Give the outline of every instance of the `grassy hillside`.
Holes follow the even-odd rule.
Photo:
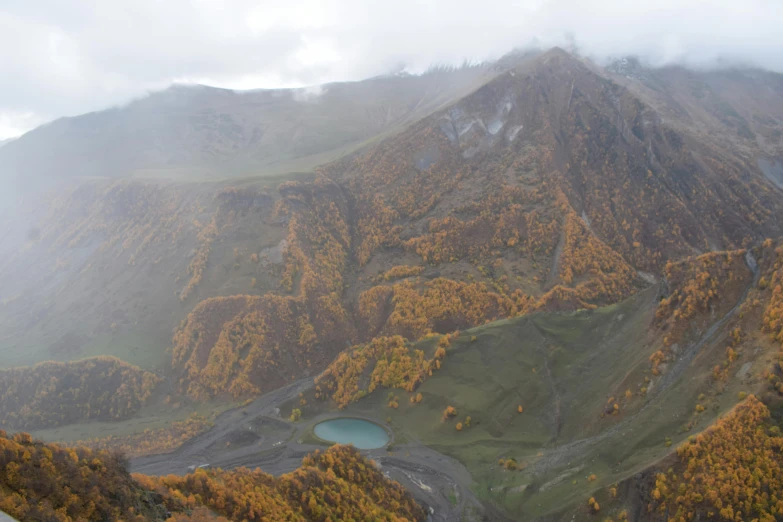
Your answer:
[[[102,354],[113,355],[143,367],[163,369],[169,365],[172,330],[201,298],[219,295],[260,294],[278,287],[285,226],[272,217],[279,178],[232,183],[228,189],[225,183],[188,184],[154,181],[85,181],[42,200],[39,207],[17,217],[10,230],[21,232],[0,263],[0,304],[3,310],[0,325],[5,346],[3,366],[25,365],[48,359],[63,360]],[[238,194],[241,190],[252,191],[249,199]]]
[[[68,163],[56,149],[36,160],[26,148],[65,125],[105,125],[106,153],[132,125],[151,125],[160,141],[131,144],[118,170],[93,179],[68,179],[48,196],[26,201],[3,229],[0,268],[0,336],[5,367],[107,354],[164,377],[149,405],[98,418],[125,418],[117,424],[58,427],[78,439],[117,434],[116,447],[142,446],[158,453],[207,428],[209,420],[185,420],[195,408],[225,408],[305,378],[320,376],[309,395],[284,407],[286,417],[296,407],[307,418],[334,409],[390,421],[400,446],[424,444],[461,461],[473,475],[476,495],[521,519],[588,513],[587,498],[615,509],[608,487],[641,471],[738,402],[739,392],[777,395],[783,388],[778,348],[782,330],[781,246],[770,239],[783,233],[783,195],[757,161],[777,154],[761,137],[778,124],[777,108],[762,122],[753,119],[757,105],[741,102],[737,90],[757,91],[774,77],[694,76],[723,100],[687,94],[677,71],[652,71],[642,79],[603,70],[558,49],[542,55],[506,62],[503,67],[443,71],[418,78],[386,78],[328,88],[318,99],[302,100],[268,92],[245,94],[175,89],[120,109],[50,126],[3,147],[26,161]],[[306,173],[237,178],[251,162],[261,170],[345,151],[364,142],[367,148]],[[30,395],[11,385],[8,402],[46,414],[41,389]],[[257,110],[286,124],[250,140]],[[332,125],[344,104],[352,105],[343,130]],[[92,135],[73,131],[66,136],[93,148]],[[177,425],[164,426],[163,410],[175,410]],[[176,171],[186,172],[188,181],[156,178]],[[81,393],[82,383],[71,380],[66,393]],[[248,115],[241,125],[229,117],[236,110]],[[104,169],[93,149],[80,151]],[[194,182],[203,167],[212,181]],[[221,108],[190,118],[204,106]],[[765,100],[780,103],[774,87]],[[182,120],[197,130],[181,134]],[[68,422],[92,418],[76,414]]]
[[[343,414],[366,416],[390,423],[396,434],[395,451],[405,452],[406,444],[424,444],[464,462],[474,478],[474,492],[522,521],[545,516],[569,521],[574,513],[587,519],[590,509],[580,507],[593,495],[606,511],[618,513],[627,507],[624,499],[612,497],[609,488],[669,454],[672,448],[705,427],[749,392],[766,393],[771,388],[764,377],[779,348],[761,333],[760,310],[750,311],[759,280],[742,264],[733,275],[721,277],[714,293],[722,298],[695,311],[680,330],[677,344],[666,339],[679,330],[665,319],[672,316],[669,299],[660,300],[666,290],[656,285],[621,303],[591,311],[556,314],[544,313],[498,322],[461,332],[447,347],[439,368],[413,388],[372,386],[369,372],[362,373],[357,384],[360,389],[370,385],[369,393],[343,408]],[[306,405],[294,402],[287,407],[301,409],[304,419],[338,407],[330,397],[328,379],[306,397]],[[431,358],[441,341],[436,337],[409,347]],[[671,298],[696,279],[671,281]],[[656,353],[666,351],[666,359],[658,362]],[[705,261],[693,260],[694,268]],[[444,414],[450,406],[454,414]]]

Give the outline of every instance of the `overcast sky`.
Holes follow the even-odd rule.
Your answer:
[[[461,63],[495,58],[516,47],[577,44],[581,53],[599,60],[630,54],[639,55],[655,65],[675,62],[707,67],[721,61],[749,63],[783,73],[783,0],[383,0],[0,0],[0,139],[15,136],[53,118],[110,107],[177,82],[195,82],[238,89],[310,85],[330,81],[359,79],[402,68],[418,73],[434,63]]]

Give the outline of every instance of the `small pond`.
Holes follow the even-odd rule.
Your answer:
[[[372,422],[360,419],[350,418],[337,418],[318,423],[314,428],[314,434],[320,439],[341,444],[353,444],[356,448],[365,450],[380,448],[386,445],[390,441],[389,436],[385,429],[378,425]]]

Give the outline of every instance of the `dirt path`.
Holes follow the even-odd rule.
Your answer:
[[[240,427],[246,428],[246,424],[252,419],[265,416],[272,418],[276,417],[275,412],[277,405],[291,399],[312,385],[312,378],[306,378],[265,395],[244,407],[224,412],[216,418],[214,427],[208,431],[191,439],[174,451],[169,453],[136,458],[131,460],[131,468],[133,472],[143,473],[152,475],[179,474],[187,474],[189,466],[199,466],[205,464],[216,465],[208,460],[214,452],[210,449]],[[251,451],[258,452],[258,448],[254,447]],[[240,457],[234,454],[233,458]]]
[[[217,467],[224,469],[239,467],[259,468],[274,475],[290,472],[299,467],[304,456],[321,446],[301,443],[310,426],[322,420],[340,415],[322,414],[303,422],[291,423],[277,415],[278,406],[295,397],[302,391],[312,386],[312,379],[304,379],[286,387],[267,394],[247,406],[226,412],[218,416],[212,429],[192,439],[171,453],[131,459],[131,471],[150,475],[185,474],[200,466]],[[467,469],[459,462],[425,446],[417,440],[404,444],[395,444],[393,453],[383,449],[362,451],[367,457],[374,460],[386,476],[401,483],[421,503],[429,507],[431,522],[446,522],[456,520],[472,520],[471,513],[480,513],[486,510],[471,490],[472,478]]]

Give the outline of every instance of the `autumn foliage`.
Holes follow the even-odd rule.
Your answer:
[[[45,444],[35,441],[27,433],[19,433],[11,437],[0,429],[0,498],[0,509],[19,520],[30,521],[89,521],[124,520],[135,522],[165,519],[166,508],[148,500],[148,493],[128,476],[124,459],[120,454],[79,448],[66,448],[53,444]]]
[[[396,265],[379,276],[376,280],[388,281],[405,278],[421,274],[424,270],[423,266]]]
[[[227,392],[234,397],[258,394],[324,368],[347,345],[371,343],[375,338],[400,336],[413,343],[432,333],[442,334],[532,312],[592,308],[624,299],[639,288],[635,266],[658,271],[669,258],[692,250],[684,233],[696,235],[690,216],[671,211],[669,235],[662,235],[644,219],[653,208],[643,198],[649,197],[671,210],[680,196],[661,192],[661,180],[652,172],[646,173],[642,190],[630,183],[630,158],[623,156],[617,170],[593,163],[595,146],[581,128],[575,129],[574,162],[563,172],[552,172],[554,142],[527,149],[502,148],[490,160],[477,156],[469,161],[439,128],[423,122],[363,154],[323,166],[313,182],[286,182],[280,185],[275,215],[289,230],[277,294],[212,298],[199,304],[174,336],[173,365],[180,378],[180,390],[200,399]],[[350,373],[331,389],[342,406],[370,387],[359,381],[365,368],[373,372],[375,363],[355,353],[329,368],[332,377],[343,368]],[[351,281],[354,264],[366,268],[374,255],[379,257],[379,272]],[[422,169],[413,158],[425,143],[438,160]],[[419,257],[417,264],[390,264],[384,255],[390,251]],[[590,203],[578,214],[572,205],[586,196],[577,189],[581,183],[591,184]],[[410,354],[412,367],[430,372],[418,355]],[[691,307],[685,296],[672,298],[671,307]],[[577,165],[596,174],[577,182]],[[211,227],[205,225],[199,245],[208,245]],[[424,278],[425,266],[432,266],[435,278]],[[406,377],[402,389],[417,379]]]
[[[761,288],[768,293],[767,304],[764,311],[763,322],[764,329],[773,336],[783,349],[783,244],[774,248],[774,254],[771,252],[773,259],[767,272],[762,278],[759,283]],[[772,242],[770,241],[764,245],[767,250],[773,250]]]
[[[188,521],[212,521],[241,520],[264,522],[273,520],[306,521],[356,520],[368,519],[395,522],[425,520],[425,512],[400,485],[387,479],[373,464],[351,447],[335,446],[322,453],[317,451],[303,459],[301,467],[290,473],[276,478],[261,471],[242,468],[233,471],[201,470],[186,476],[154,477],[128,474],[122,454],[91,450],[83,447],[67,448],[35,441],[25,432],[10,437],[0,431],[0,509],[19,520],[68,522],[118,520],[141,522],[157,520]]]
[[[779,394],[783,396],[783,247],[780,243],[776,244],[771,240],[766,240],[762,246],[762,274],[758,286],[757,302],[764,302],[762,321],[762,330],[770,335],[775,343],[780,348],[776,356],[773,360],[772,366],[765,375],[769,383]]]
[[[766,406],[753,395],[749,395],[744,402],[706,431],[692,438],[676,450],[681,465],[669,473],[659,473],[656,478],[651,509],[668,510],[670,519],[678,522],[702,519],[775,521],[783,511],[783,499],[779,497],[783,488],[783,440],[779,428],[769,423],[770,412]]]
[[[378,386],[402,389],[412,393],[418,384],[424,380],[440,367],[440,361],[437,357],[427,358],[421,350],[413,349],[403,337],[398,336],[379,337],[364,345],[358,346],[341,353],[337,358],[316,380],[316,384],[331,393],[331,397],[341,408],[375,390]]]
[[[303,459],[301,467],[291,473],[276,478],[257,469],[252,471],[242,467],[234,471],[200,470],[184,477],[170,475],[165,477],[134,476],[146,487],[163,495],[170,509],[182,506],[188,508],[197,507],[199,502],[232,520],[262,521],[281,520],[299,521],[374,520],[393,522],[420,521],[425,520],[425,512],[400,485],[385,478],[380,471],[353,448],[337,445],[322,453],[317,451]]]
[[[67,446],[91,448],[93,450],[104,450],[121,453],[131,458],[170,452],[197,435],[206,431],[213,426],[212,422],[202,416],[196,414],[182,421],[176,421],[165,427],[157,429],[145,429],[142,433],[124,436],[111,436],[77,441]]]
[[[206,225],[200,228],[198,235],[199,246],[188,267],[189,280],[180,293],[180,300],[185,301],[190,295],[202,280],[207,264],[212,245],[219,232],[215,217],[213,216],[212,220]]]
[[[235,398],[262,393],[283,385],[313,369],[322,369],[355,334],[341,301],[343,287],[342,274],[347,261],[350,244],[344,204],[339,198],[340,189],[326,178],[320,178],[311,184],[285,183],[280,188],[282,199],[278,201],[277,214],[288,221],[288,247],[284,254],[284,270],[282,276],[282,293],[259,296],[242,295],[210,298],[199,303],[175,332],[173,340],[173,366],[179,375],[180,390],[194,397],[203,398],[228,393]]]
[[[370,324],[377,324],[380,335],[400,335],[410,340],[418,340],[430,333],[445,333],[474,326],[497,319],[515,316],[523,312],[528,304],[528,298],[520,293],[505,295],[491,291],[485,283],[469,283],[440,278],[431,281],[407,280],[388,287],[375,287],[360,297],[360,316]],[[388,315],[379,318],[378,311],[388,309]],[[379,299],[369,297],[385,292],[385,297]]]
[[[680,261],[666,263],[665,274],[669,289],[669,295],[660,302],[656,315],[656,322],[667,329],[667,344],[671,344],[679,340],[694,319],[709,312],[717,305],[727,306],[726,311],[737,301],[752,279],[752,272],[746,267],[744,259],[745,250],[723,252],[716,252],[705,254]]]
[[[120,420],[128,418],[137,412],[150,397],[161,380],[158,376],[112,357],[101,356],[66,363],[56,362],[43,362],[31,367],[23,367],[0,370],[0,425],[10,428],[41,428],[91,420]]]

